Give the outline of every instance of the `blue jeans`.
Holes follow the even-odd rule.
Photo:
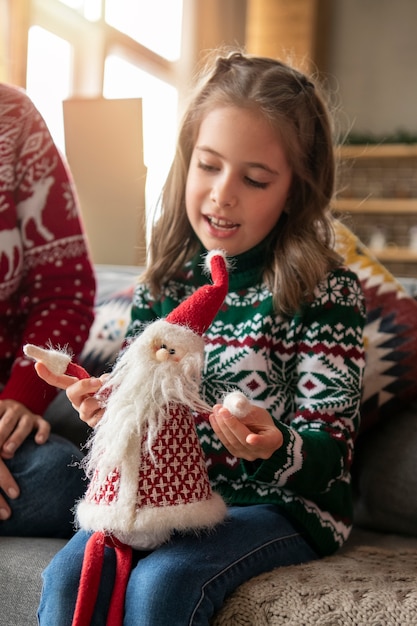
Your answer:
[[[83,456],[74,444],[56,435],[50,435],[49,441],[42,445],[35,444],[33,438],[29,438],[17,449],[15,457],[5,462],[20,487],[20,496],[15,500],[7,499],[13,513],[8,520],[0,521],[0,536],[70,537],[73,533],[73,514],[71,510],[77,500],[85,493],[86,485],[84,472],[74,465],[74,461],[79,461]]]
[[[277,567],[306,562],[317,558],[317,554],[275,505],[253,505],[245,507],[230,507],[228,520],[209,533],[176,535],[167,543],[152,552],[136,552],[126,594],[124,626],[207,626],[211,618],[222,606],[226,597],[232,593],[238,586],[252,577]],[[43,574],[44,582],[39,612],[39,626],[70,626],[74,610],[84,550],[89,534],[80,530],[54,558]],[[97,604],[91,626],[101,626],[105,624],[114,577],[115,564],[114,551],[106,547],[105,559]]]

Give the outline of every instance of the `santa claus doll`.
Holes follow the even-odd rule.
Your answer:
[[[88,624],[94,608],[94,600],[98,587],[105,544],[116,548],[118,571],[108,624],[121,624],[124,592],[130,570],[131,549],[146,550],[153,549],[169,539],[174,531],[185,532],[211,528],[222,521],[226,514],[226,506],[220,495],[212,491],[203,454],[196,432],[193,412],[208,413],[212,410],[200,397],[199,391],[204,354],[204,340],[202,336],[213,320],[227,293],[228,283],[226,259],[223,251],[211,251],[204,260],[214,282],[200,288],[166,317],[149,324],[140,336],[134,339],[123,352],[99,393],[105,411],[91,438],[84,466],[90,481],[86,494],[76,507],[76,519],[80,528],[94,532],[87,546],[73,626]],[[66,373],[80,378],[88,375],[83,369],[71,362],[70,356],[58,351],[27,345],[24,352],[56,374]]]

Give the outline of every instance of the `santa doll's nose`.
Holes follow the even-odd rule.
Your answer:
[[[170,356],[169,351],[165,348],[161,348],[157,350],[155,354],[155,357],[158,362],[163,362],[167,360],[168,360],[169,356]]]

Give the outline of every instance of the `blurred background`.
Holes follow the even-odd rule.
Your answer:
[[[319,73],[331,91],[339,133],[348,143],[361,144],[407,146],[407,152],[389,152],[381,158],[374,150],[370,163],[356,152],[346,155],[349,162],[342,185],[340,210],[354,214],[354,225],[369,242],[375,234],[382,235],[383,247],[413,249],[410,234],[417,222],[417,111],[417,36],[417,1],[411,0],[0,0],[0,80],[24,87],[44,116],[57,144],[68,157],[80,193],[87,229],[93,240],[104,235],[97,232],[97,220],[105,214],[111,221],[116,200],[110,200],[108,211],[103,213],[103,197],[99,200],[89,197],[97,187],[110,185],[108,178],[113,176],[118,205],[130,202],[120,198],[120,188],[136,173],[137,186],[130,189],[133,199],[124,220],[139,208],[146,213],[154,207],[173,154],[178,120],[198,66],[209,49],[222,45],[243,47],[247,52],[289,60],[302,69]],[[409,204],[384,206],[384,212],[357,210],[368,197],[407,200]],[[99,262],[119,262],[119,257],[108,251],[115,248],[114,236],[103,243],[108,255],[94,252]],[[390,235],[389,219],[395,223],[399,205],[404,225],[402,234]],[[403,274],[416,271],[417,253],[405,260],[400,268]],[[401,189],[382,188],[381,180],[398,179],[400,169]],[[135,237],[144,238],[143,225],[134,225]],[[126,260],[143,261],[143,254]],[[108,161],[100,170],[99,159]],[[357,197],[356,204],[345,204]],[[354,168],[360,160],[359,172]]]

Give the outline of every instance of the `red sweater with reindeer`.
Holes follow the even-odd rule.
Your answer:
[[[28,342],[41,346],[51,343],[55,346],[66,346],[77,356],[85,343],[92,322],[95,291],[95,278],[80,218],[78,202],[71,177],[65,162],[56,147],[42,117],[22,90],[0,83],[0,380],[0,399],[14,399],[41,415],[55,395],[56,390],[39,379],[34,370],[33,361],[25,359],[21,347]]]

